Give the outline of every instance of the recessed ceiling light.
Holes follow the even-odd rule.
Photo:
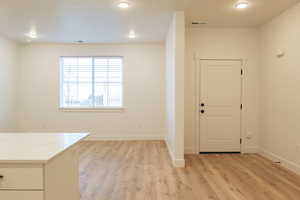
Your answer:
[[[124,1],[123,1],[119,3],[118,6],[119,8],[124,9],[129,8],[129,6],[130,6],[128,2]]]
[[[249,3],[244,1],[243,2],[239,2],[234,6],[238,9],[244,9],[249,7]]]
[[[128,38],[132,39],[136,38],[136,35],[134,31],[130,31],[129,36],[128,34]]]
[[[37,38],[37,33],[34,31],[32,31],[27,34],[28,37],[33,39]]]

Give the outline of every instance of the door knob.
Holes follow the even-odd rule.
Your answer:
[[[199,112],[203,113],[206,111],[202,110]]]
[[[206,105],[203,103],[201,103],[201,106],[204,107]]]

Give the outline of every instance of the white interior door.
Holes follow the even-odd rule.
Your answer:
[[[200,100],[199,104],[200,124],[200,152],[241,152],[241,141],[240,143],[241,135],[241,83],[241,69],[242,65],[241,61],[207,60],[201,60],[200,81]]]

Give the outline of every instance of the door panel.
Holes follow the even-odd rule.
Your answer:
[[[200,110],[204,110],[204,114],[200,112],[200,152],[240,152],[240,123],[241,117],[240,113],[241,95],[241,61],[228,61],[208,60],[206,61],[201,61],[200,79],[200,100],[199,105],[203,103],[205,106],[200,106]]]

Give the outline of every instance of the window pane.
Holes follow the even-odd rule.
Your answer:
[[[113,83],[120,83],[122,78],[121,74],[122,70],[121,68],[122,66],[122,59],[118,58],[114,59],[110,59],[109,62],[109,68],[108,72],[109,70],[108,77],[109,81]]]
[[[104,58],[96,58],[94,62],[95,62],[95,82],[98,83],[105,83],[109,80],[107,79],[108,77],[108,59]]]
[[[122,58],[106,57],[66,57],[62,59],[62,90],[63,96],[61,97],[62,101],[62,106],[67,107],[89,107],[122,106]]]
[[[101,83],[99,84],[95,84],[95,106],[99,107],[103,106],[107,106],[108,105],[107,96],[107,85],[105,84],[101,84]]]
[[[92,84],[82,83],[76,84],[78,83],[70,83],[64,85],[64,102],[63,102],[65,107],[89,107],[93,105],[92,92]]]
[[[92,66],[93,59],[88,57],[81,57],[83,58],[78,58],[78,65],[87,65]]]
[[[109,106],[121,106],[122,101],[121,97],[122,95],[122,91],[121,84],[110,84],[108,87],[108,102]]]
[[[77,58],[64,58],[63,61],[64,65],[77,65]]]
[[[109,71],[108,76],[109,82],[115,82],[120,83],[121,81],[122,76],[121,78],[121,72],[119,67],[111,67]]]
[[[110,58],[109,61],[109,65],[114,66],[121,66],[122,64],[122,59],[120,58]]]
[[[63,106],[68,107],[89,107],[93,105],[92,90],[92,58],[63,58]]]
[[[98,57],[97,59],[96,57],[94,61],[95,65],[103,66],[107,66],[108,64],[108,58],[101,58]]]

